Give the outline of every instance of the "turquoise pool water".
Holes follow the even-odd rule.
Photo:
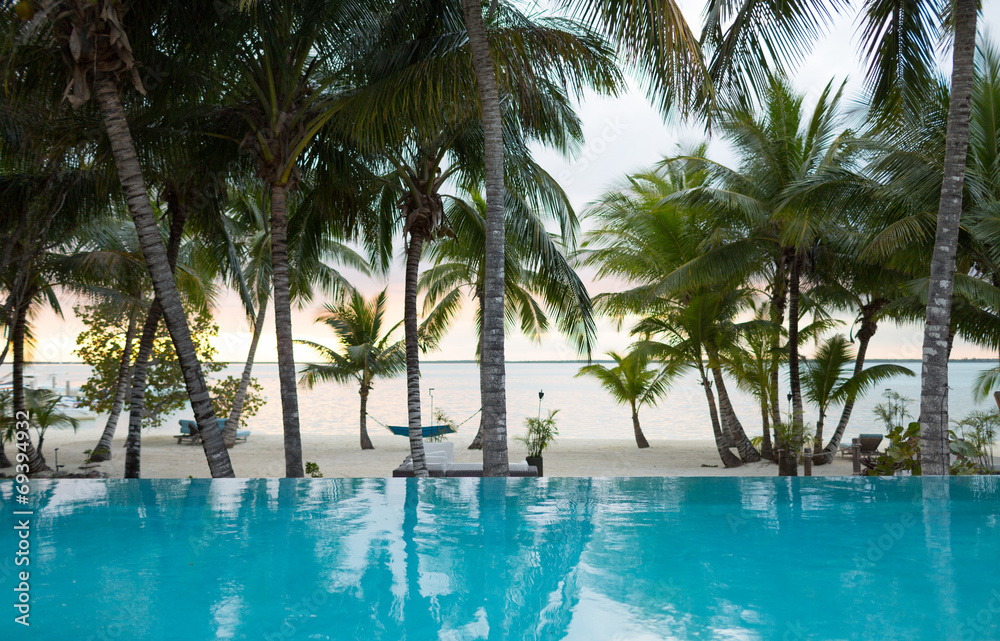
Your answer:
[[[32,483],[31,629],[13,624],[14,578],[9,572],[17,545],[10,482],[0,484],[6,522],[0,532],[0,586],[4,605],[0,639],[89,640],[316,639],[511,640],[804,639],[1000,639],[1000,477],[945,479],[894,478],[792,479],[436,479],[419,483],[404,479],[67,481]]]

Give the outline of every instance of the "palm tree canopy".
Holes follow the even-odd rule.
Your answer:
[[[844,372],[855,362],[855,355],[850,348],[848,340],[841,334],[836,334],[821,343],[814,356],[803,361],[802,385],[807,399],[818,406],[823,413],[829,405],[851,402],[871,389],[879,383],[897,376],[915,376],[911,370],[903,366],[892,364],[881,364],[866,368],[857,375],[846,377]]]
[[[314,342],[299,340],[295,341],[316,350],[327,363],[306,365],[301,372],[300,382],[310,388],[322,381],[334,381],[343,383],[355,381],[369,387],[373,379],[390,377],[405,371],[405,347],[402,341],[393,340],[393,335],[402,322],[387,328],[385,318],[388,294],[384,290],[370,300],[366,300],[359,292],[353,291],[349,300],[340,306],[327,304],[317,320],[331,329],[337,337],[342,349],[338,351]]]
[[[635,410],[644,405],[654,405],[668,390],[677,370],[667,366],[650,368],[650,359],[642,349],[636,349],[624,355],[612,351],[607,353],[615,362],[615,366],[610,368],[602,364],[596,363],[582,367],[575,377],[590,376],[596,378],[617,403],[630,405]]]

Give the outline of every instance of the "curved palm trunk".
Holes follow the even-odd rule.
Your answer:
[[[820,465],[832,463],[839,448],[841,440],[848,424],[856,399],[849,399],[845,404],[835,432],[826,446],[821,453],[814,457],[814,464]],[[882,307],[880,306],[869,311],[865,309],[861,327],[858,333],[859,345],[854,370],[854,376],[859,376],[863,370],[868,345],[877,330],[877,323],[874,319],[874,315]]]
[[[472,442],[467,449],[474,450],[481,450],[483,447],[483,420],[481,416],[477,433]]]
[[[367,404],[371,386],[362,384],[360,393],[360,445],[362,450],[370,450],[374,448],[367,431]]]
[[[721,368],[713,366],[712,372],[719,398],[720,413],[723,423],[728,425],[740,455],[741,461],[745,463],[760,461],[761,457],[746,434],[731,403],[722,375]]]
[[[271,188],[271,253],[273,296],[279,370],[280,394],[282,407],[286,477],[304,477],[293,349],[290,302],[289,268],[287,250],[287,185],[273,184]]]
[[[970,128],[971,104],[974,82],[974,58],[978,4],[975,0],[956,0],[954,12],[954,36],[953,67],[942,184],[933,254],[931,259],[929,289],[923,345],[920,415],[922,471],[924,475],[950,475],[950,455],[948,425],[948,339],[951,323],[951,311],[958,238],[963,202],[964,181]]]
[[[129,389],[129,375],[131,360],[131,354],[133,341],[136,330],[136,314],[134,310],[130,315],[123,352],[121,357],[114,401],[104,430],[97,444],[92,451],[89,461],[94,462],[106,461],[111,459],[111,449],[112,441],[123,405],[125,397]]]
[[[13,353],[12,374],[12,408],[15,421],[15,460],[19,465],[28,464],[28,473],[32,474],[49,469],[41,455],[33,446],[30,438],[29,423],[24,385],[24,353],[25,329],[28,307],[31,296],[25,295],[25,301],[16,307],[14,326],[12,332]]]
[[[482,320],[483,337],[480,374],[484,435],[483,452],[484,476],[507,476],[509,472],[506,415],[504,344],[504,262],[505,258],[503,138],[499,91],[493,62],[483,20],[482,5],[478,0],[462,0],[463,13],[482,112],[484,136],[484,153],[486,196],[484,271],[484,312]]]
[[[415,477],[428,477],[423,444],[421,418],[419,368],[419,348],[417,314],[417,296],[419,263],[423,240],[422,234],[415,231],[410,233],[410,241],[408,246],[405,278],[404,321],[407,379],[407,402],[409,437],[412,464]]]
[[[256,351],[264,324],[267,303],[266,299],[261,301],[254,327],[254,332],[241,380],[236,393],[233,406],[223,430],[223,440],[227,449],[234,446],[242,412],[253,368]]]
[[[205,455],[213,477],[234,477],[234,472],[222,439],[206,384],[190,333],[186,317],[151,205],[118,91],[117,84],[111,75],[101,72],[95,78],[95,94],[112,150],[119,176],[157,299],[160,303],[168,330],[174,343],[186,388],[202,438]]]
[[[145,410],[144,398],[147,380],[148,366],[154,348],[158,327],[163,311],[158,299],[154,299],[144,323],[135,363],[133,367],[133,378],[131,390],[128,434],[126,440],[126,456],[124,478],[141,478],[141,431]],[[166,249],[166,257],[172,277],[174,272],[186,221],[187,211],[178,201],[176,193],[168,189],[168,211],[171,217],[171,224]]]
[[[124,478],[140,478],[141,466],[141,429],[145,411],[144,398],[149,360],[151,356],[162,311],[158,302],[154,300],[147,314],[140,337],[139,346],[132,372],[132,376],[128,432],[125,445],[126,453]]]
[[[633,402],[632,407],[632,419],[636,443],[639,449],[649,448],[650,446],[641,429],[637,409]]]
[[[703,368],[699,368],[701,376],[701,384],[705,390],[709,408],[715,441],[721,460],[726,468],[737,467],[743,464],[741,460],[731,452],[727,444],[723,433],[721,427],[715,400],[714,396],[711,390],[712,383],[709,380],[706,373]]]

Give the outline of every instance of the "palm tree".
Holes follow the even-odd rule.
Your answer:
[[[582,367],[576,376],[590,376],[596,378],[618,404],[627,404],[630,408],[635,440],[638,448],[648,448],[649,444],[641,429],[638,412],[643,405],[655,405],[660,397],[666,394],[673,379],[676,375],[678,369],[667,366],[651,367],[647,354],[641,349],[635,349],[629,353],[622,355],[612,351],[607,353],[615,362],[615,366],[611,368],[596,363]]]
[[[451,181],[468,190],[492,180],[491,156],[486,152],[492,133],[484,128],[477,112],[482,108],[482,94],[477,101],[470,90],[476,82],[477,56],[453,45],[463,43],[463,25],[436,4],[417,23],[418,33],[410,36],[434,55],[415,64],[422,77],[440,78],[441,85],[428,95],[437,109],[448,117],[437,120],[417,113],[394,146],[381,145],[374,154],[378,163],[389,166],[380,179],[387,185],[381,197],[383,213],[399,207],[408,241],[404,325],[408,348],[408,410],[414,473],[423,475],[416,306],[420,254],[429,241],[453,234],[446,215],[442,187]],[[604,92],[613,91],[621,81],[608,47],[597,36],[569,20],[537,19],[508,4],[499,4],[489,23],[487,55],[492,47],[504,73],[498,90],[506,103],[496,126],[503,130],[504,150],[500,175],[505,181],[504,190],[513,189],[527,202],[567,211],[566,196],[532,159],[530,142],[563,148],[580,137],[580,128],[568,98],[588,87]],[[492,340],[486,314],[481,345],[481,382],[485,382],[483,424],[505,424],[505,406],[502,385],[502,336]],[[486,474],[506,474],[506,437],[504,432],[483,449]],[[493,298],[503,304],[503,292],[499,298],[486,292],[492,286],[484,271],[480,300],[487,307]],[[486,219],[503,201],[503,189],[498,196],[487,191]],[[496,231],[496,222],[485,222],[484,247],[491,247],[490,235]]]
[[[554,215],[562,230],[561,241],[545,230],[543,217],[523,199],[508,191],[505,213],[510,219],[505,226],[507,259],[505,270],[505,302],[507,318],[517,319],[521,333],[538,340],[551,326],[550,316],[554,316],[558,329],[573,341],[580,352],[590,357],[596,334],[590,297],[583,283],[565,256],[562,247],[575,245],[575,232],[578,224],[571,210]],[[424,293],[424,312],[427,324],[440,334],[450,325],[468,296],[477,303],[475,319],[481,343],[484,281],[485,201],[476,193],[470,193],[471,202],[455,199],[447,214],[456,237],[438,242],[431,249],[432,267],[421,276],[420,288]],[[483,430],[481,426],[469,449],[481,449]]]
[[[900,5],[866,1],[860,16],[863,54],[869,66],[866,82],[875,110],[874,119],[889,122],[889,127],[900,128],[894,117],[914,112],[922,97],[934,88],[935,45],[947,28],[953,40],[953,66],[944,160],[944,177],[938,199],[935,238],[931,261],[931,275],[925,315],[921,407],[921,435],[926,474],[946,474],[950,473],[947,408],[947,362],[952,331],[951,310],[970,126],[970,109],[974,80],[974,57],[978,2],[963,0],[951,5],[921,1]],[[757,54],[766,48],[778,64],[798,59],[839,3],[821,0],[790,6],[782,4],[769,9],[759,4],[730,4],[714,1],[709,4],[703,38],[714,51],[711,68],[714,79],[740,96],[765,85],[766,59]],[[733,82],[726,82],[725,72],[731,75]]]
[[[58,408],[61,398],[58,394],[50,390],[34,390],[27,394],[27,404],[30,424],[35,429],[38,436],[38,444],[37,448],[38,456],[43,458],[42,450],[44,435],[47,429],[51,428],[72,427],[75,431],[80,423],[77,419],[62,412]]]
[[[504,172],[504,147],[500,95],[489,41],[483,19],[483,3],[478,0],[461,0],[482,116],[486,195],[486,242],[484,246],[486,270],[483,287],[483,333],[480,362],[482,421],[484,433],[483,457],[485,477],[509,475],[507,443],[504,337],[504,291],[505,241],[503,204],[505,187]]]
[[[780,327],[786,305],[788,312],[788,347],[793,429],[801,429],[803,417],[799,364],[801,288],[808,281],[813,249],[821,239],[835,232],[838,209],[826,188],[802,189],[802,185],[842,170],[852,158],[844,149],[848,132],[838,133],[840,93],[827,84],[811,114],[804,113],[802,96],[796,94],[783,76],[771,76],[762,96],[762,107],[758,113],[745,103],[726,107],[719,116],[719,128],[734,145],[741,165],[733,170],[696,154],[665,161],[687,165],[707,174],[707,181],[673,197],[710,210],[721,241],[676,270],[666,281],[674,286],[708,285],[725,274],[765,284],[774,328]],[[773,420],[778,424],[777,361],[772,362],[771,407]],[[772,350],[776,350],[781,335],[776,330],[772,335]]]
[[[613,277],[625,280],[632,288],[598,296],[594,300],[603,311],[619,319],[635,314],[645,318],[633,328],[633,334],[658,335],[668,340],[656,348],[660,357],[699,368],[721,457],[727,466],[740,464],[727,447],[736,446],[746,461],[758,460],[759,456],[733,412],[724,383],[719,387],[718,382],[722,377],[720,353],[732,339],[732,324],[735,313],[747,303],[747,293],[742,289],[735,273],[723,270],[710,285],[694,283],[677,275],[703,255],[718,255],[717,222],[706,209],[674,197],[703,183],[706,173],[680,163],[670,163],[657,170],[629,176],[624,184],[600,197],[588,214],[599,219],[599,227],[588,235],[582,251],[584,264],[598,267],[598,278]],[[712,390],[714,384],[720,393],[721,420]],[[720,296],[719,291],[733,295]]]
[[[139,29],[130,33],[125,30],[125,8],[122,2],[93,3],[86,0],[42,0],[40,4],[53,29],[42,37],[53,37],[69,63],[72,81],[66,95],[71,104],[78,108],[90,100],[92,86],[129,210],[132,216],[157,300],[175,346],[210,468],[213,477],[230,477],[234,475],[228,455],[225,449],[200,364],[196,356],[187,321],[153,209],[120,94],[117,77],[127,75],[137,90],[145,92],[135,62],[133,45],[128,36],[141,40],[144,36],[166,40],[169,30],[159,21],[154,35],[150,24],[159,18],[163,7],[151,2],[147,12],[134,12],[128,17],[136,19]],[[36,29],[38,21],[30,21],[28,29]],[[199,24],[196,16],[188,25]]]
[[[849,377],[845,377],[845,370],[850,362],[857,360],[855,355],[851,353],[847,339],[841,334],[836,334],[820,344],[814,356],[804,362],[803,387],[807,399],[817,407],[818,413],[813,447],[814,461],[826,458],[827,453],[823,450],[823,430],[827,411],[832,404],[852,404],[880,382],[900,375],[913,376],[913,372],[902,366],[891,364],[879,364],[855,373]]]
[[[370,300],[366,300],[358,291],[353,292],[350,301],[342,305],[325,305],[325,312],[318,317],[317,322],[325,324],[334,332],[343,348],[340,352],[315,342],[299,340],[299,344],[307,345],[323,356],[326,364],[309,364],[302,370],[300,381],[311,389],[319,382],[332,380],[340,383],[355,382],[359,385],[360,405],[360,442],[362,450],[374,449],[367,431],[367,403],[375,379],[392,377],[404,371],[406,367],[405,343],[393,340],[393,335],[401,323],[385,329],[385,317],[387,301],[386,289]]]
[[[971,108],[975,71],[974,62],[978,3],[973,0],[956,0],[952,15],[954,32],[953,65],[950,102],[948,114],[943,179],[939,201],[934,248],[930,265],[930,280],[924,332],[920,412],[922,473],[930,475],[949,475],[951,469],[947,401],[948,379],[948,339],[951,327],[952,299],[958,239],[963,202],[963,195],[971,117]]]

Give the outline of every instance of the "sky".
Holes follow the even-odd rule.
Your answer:
[[[578,108],[585,136],[584,146],[570,159],[550,150],[539,149],[535,158],[563,185],[578,213],[584,211],[588,203],[622,179],[627,173],[647,168],[679,147],[706,140],[702,127],[672,120],[667,121],[650,105],[642,91],[634,87],[618,97],[584,96]],[[846,81],[844,104],[848,106],[860,93],[864,73],[858,53],[858,43],[854,15],[838,16],[826,37],[819,40],[792,75],[794,86],[806,96],[806,108],[810,108],[829,80]],[[65,297],[63,319],[46,309],[34,319],[37,339],[33,359],[37,361],[67,362],[80,360],[74,355],[75,337],[84,328],[72,312],[72,300]],[[250,330],[236,295],[228,294],[221,299],[214,312],[220,330],[216,345],[219,361],[244,361],[250,340]],[[923,328],[915,325],[881,327],[869,348],[869,359],[920,359]],[[573,360],[581,357],[558,333],[546,336],[540,344],[511,331],[506,344],[506,360]],[[476,341],[470,304],[446,337],[440,350],[426,355],[426,360],[467,360],[474,357]],[[403,261],[400,255],[387,280],[375,280],[344,270],[347,277],[367,296],[389,287],[389,319],[402,319],[403,295]],[[297,338],[335,345],[330,331],[313,323],[324,300],[316,300],[304,309],[293,310],[293,335]],[[625,350],[631,340],[610,321],[599,321],[597,356],[609,350]],[[270,321],[262,336],[256,359],[259,363],[277,360],[273,327]],[[979,31],[994,34],[1000,26],[1000,3],[985,3]],[[680,0],[681,9],[697,33],[702,0]],[[958,340],[954,348],[952,358],[992,357],[989,353]],[[709,140],[709,156],[726,164],[734,160],[723,141]],[[582,272],[591,294],[614,290],[615,283],[595,281],[593,272]],[[296,359],[303,362],[313,358],[311,349],[296,347]],[[942,68],[950,73],[950,51],[941,51]],[[850,332],[847,324],[839,331]]]

